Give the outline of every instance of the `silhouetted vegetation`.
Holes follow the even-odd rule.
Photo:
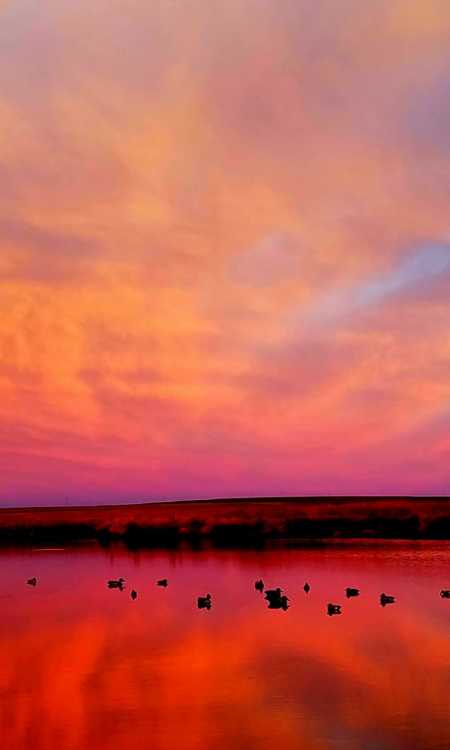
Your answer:
[[[64,524],[42,525],[30,526],[0,527],[0,543],[29,544],[33,545],[52,544],[62,544],[76,541],[92,539],[97,537],[97,531],[95,527],[89,524],[77,523],[72,524],[66,523]]]
[[[374,538],[411,539],[418,538],[420,534],[420,519],[413,514],[402,518],[370,515],[369,517],[363,518],[338,517],[334,518],[295,518],[287,520],[284,526],[285,536],[289,538],[303,538],[307,539],[314,538]]]
[[[186,531],[184,535],[187,541],[194,547],[200,547],[204,541],[205,535],[205,521],[198,519],[192,519],[187,525]]]
[[[217,546],[223,547],[236,546],[244,546],[259,547],[264,545],[266,537],[266,533],[264,525],[261,521],[254,523],[232,523],[228,524],[224,523],[214,525],[211,529],[209,536],[210,540]]]
[[[181,540],[180,535],[180,529],[177,524],[173,524],[153,526],[149,525],[141,526],[135,523],[129,523],[123,537],[125,542],[129,548],[148,547],[156,546],[165,547],[174,547],[178,546]]]
[[[426,528],[426,534],[427,538],[434,539],[441,539],[443,540],[450,539],[450,516],[438,518],[429,522]]]
[[[291,544],[318,543],[331,539],[450,539],[450,501],[446,499],[432,500],[406,498],[402,500],[324,498],[298,500],[276,499],[185,502],[97,508],[69,508],[0,510],[0,544],[49,545],[96,539],[103,547],[121,539],[129,548],[150,547],[176,547],[182,543],[195,547],[206,544],[222,547],[261,547],[269,541],[278,540]]]

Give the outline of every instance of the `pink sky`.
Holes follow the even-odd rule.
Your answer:
[[[114,501],[261,494],[449,494],[450,488],[450,5],[448,0],[152,0],[0,0],[0,503],[11,504]]]

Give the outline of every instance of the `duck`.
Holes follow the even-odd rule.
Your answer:
[[[157,581],[157,586],[163,587],[167,587],[168,585],[168,579],[164,578]]]
[[[202,608],[210,609],[212,605],[211,594],[207,593],[206,596],[201,596],[197,598],[197,605],[199,609],[204,609]]]
[[[387,604],[391,604],[395,602],[396,601],[394,596],[384,594],[383,592],[380,597],[380,603],[383,607]]]
[[[440,595],[443,599],[444,598],[450,599],[450,589],[446,589],[448,590],[443,589],[444,590],[441,590]]]
[[[360,592],[360,590],[356,588],[348,587],[345,590],[347,598],[349,598],[359,596]]]
[[[133,589],[130,594],[132,600],[135,600],[137,597],[137,592]]]
[[[308,582],[305,582],[303,589],[305,593],[309,593],[311,587],[310,586]]]
[[[38,578],[34,577],[27,580],[27,584],[34,587],[35,586],[37,585],[37,579]]]
[[[282,589],[278,587],[278,588],[272,590],[268,589],[264,591],[264,597],[269,601],[278,599],[281,597]]]
[[[328,603],[327,608],[327,612],[329,616],[342,614],[341,613],[341,605],[338,604]]]
[[[289,601],[288,596],[284,595],[277,598],[275,598],[269,601],[268,606],[269,609],[281,609],[285,611],[289,608]]]
[[[264,588],[264,583],[262,579],[260,579],[256,581],[254,585],[255,585],[255,589],[261,592],[263,592]]]
[[[282,609],[286,610],[289,606],[288,603],[289,599],[286,595],[282,595],[282,589],[278,587],[278,588],[271,590],[265,590],[265,597],[268,602],[268,607],[274,609]]]
[[[119,588],[117,589],[123,590],[125,581],[122,577],[118,579],[112,579],[107,582],[108,589],[109,588]]]

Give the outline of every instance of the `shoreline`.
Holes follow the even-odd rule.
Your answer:
[[[21,508],[0,508],[0,544],[21,543],[28,544],[96,539],[105,545],[114,540],[122,540],[131,547],[148,546],[174,546],[183,542],[198,544],[206,541],[216,546],[256,546],[277,540],[289,543],[312,540],[361,539],[450,540],[450,498],[430,498],[323,497],[319,498],[242,498],[209,500],[175,501],[123,505]]]

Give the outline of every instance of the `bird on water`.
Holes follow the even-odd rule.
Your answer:
[[[202,596],[198,597],[197,601],[197,605],[199,609],[210,609],[212,605],[211,594],[207,593],[206,596]]]
[[[268,607],[270,609],[281,609],[285,611],[289,608],[289,598],[285,595],[283,595],[278,598],[276,598],[269,600]]]
[[[262,579],[260,579],[256,581],[254,585],[255,585],[255,589],[261,592],[263,592],[264,588],[264,583]]]
[[[330,616],[334,615],[338,615],[342,613],[341,610],[341,605],[338,604],[328,603],[327,608],[327,614]]]
[[[130,595],[132,600],[135,600],[137,597],[137,593],[134,589],[132,590]]]
[[[265,590],[265,598],[268,602],[268,608],[273,609],[280,609],[287,610],[289,598],[285,595],[282,595],[282,589],[278,587],[278,588],[270,590]]]
[[[395,603],[395,598],[396,597],[382,593],[380,597],[380,603],[383,607],[389,604]]]
[[[305,593],[309,593],[311,587],[310,586],[308,582],[305,582],[305,583],[303,588]]]
[[[122,577],[118,579],[112,579],[107,582],[108,589],[109,588],[116,588],[120,590],[123,590],[125,581]]]
[[[279,587],[275,588],[277,589],[266,589],[264,593],[265,598],[269,601],[275,599],[280,598],[280,597],[282,593],[282,589]]]
[[[35,586],[37,585],[37,579],[38,578],[34,577],[27,580],[27,584],[34,587]]]
[[[163,587],[167,587],[168,585],[168,579],[164,578],[157,581],[157,586]]]

